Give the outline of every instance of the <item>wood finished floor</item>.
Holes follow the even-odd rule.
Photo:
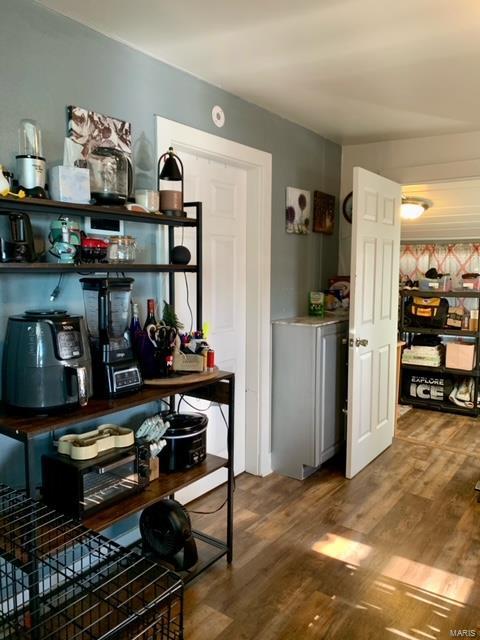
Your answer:
[[[245,474],[238,478],[235,496],[235,563],[229,568],[221,561],[186,590],[186,640],[299,640],[303,639],[374,640],[410,638],[438,640],[450,638],[450,629],[474,630],[480,638],[480,504],[475,501],[474,486],[480,475],[478,449],[480,423],[456,416],[413,410],[401,419],[398,431],[400,439],[352,481],[345,480],[340,462],[333,461],[303,483],[274,474],[262,479]],[[215,535],[224,534],[224,511],[212,516],[193,516],[194,525]],[[191,508],[212,509],[222,503],[225,489],[220,488],[195,503]],[[402,438],[413,437],[414,443]]]

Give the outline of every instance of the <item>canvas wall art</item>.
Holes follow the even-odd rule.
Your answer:
[[[309,191],[299,189],[290,187],[286,188],[286,232],[290,234],[295,234],[304,235],[309,233],[311,213],[311,195]]]
[[[83,158],[87,158],[94,147],[101,146],[111,147],[130,154],[132,150],[132,146],[131,123],[79,107],[73,106],[67,107],[68,115],[68,135],[73,141],[82,146],[82,154]]]
[[[314,191],[313,218],[313,231],[330,235],[333,234],[335,217],[335,196],[319,191]]]

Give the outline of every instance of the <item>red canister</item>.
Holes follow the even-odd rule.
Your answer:
[[[211,371],[214,369],[215,365],[215,354],[214,350],[210,349],[209,349],[207,353],[207,371]]]

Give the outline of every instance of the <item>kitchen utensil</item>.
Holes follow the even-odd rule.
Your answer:
[[[87,333],[81,316],[70,316],[65,310],[31,310],[20,316],[12,316],[8,320],[3,359],[3,400],[9,406],[36,411],[67,409],[73,405],[85,405],[91,395],[91,364]]]
[[[37,124],[34,120],[26,119],[21,121],[19,131],[19,151],[16,157],[17,175],[20,188],[24,190],[28,196],[35,197],[46,197],[45,187],[46,179],[46,162],[43,155],[41,131]]]
[[[116,149],[108,147],[96,147],[90,154],[88,158],[88,164],[90,172],[90,183],[91,195],[99,205],[120,205],[127,202],[127,198],[131,195],[133,187],[133,167],[129,156],[125,153]]]
[[[80,279],[82,285],[87,324],[90,337],[94,367],[94,384],[96,393],[100,395],[116,396],[131,391],[138,390],[142,385],[142,379],[138,365],[133,356],[132,348],[128,330],[128,318],[133,278],[100,278],[90,277]]]

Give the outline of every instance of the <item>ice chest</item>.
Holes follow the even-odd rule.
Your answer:
[[[448,342],[446,346],[445,367],[455,369],[472,370],[475,365],[475,345],[471,344],[456,342]]]

